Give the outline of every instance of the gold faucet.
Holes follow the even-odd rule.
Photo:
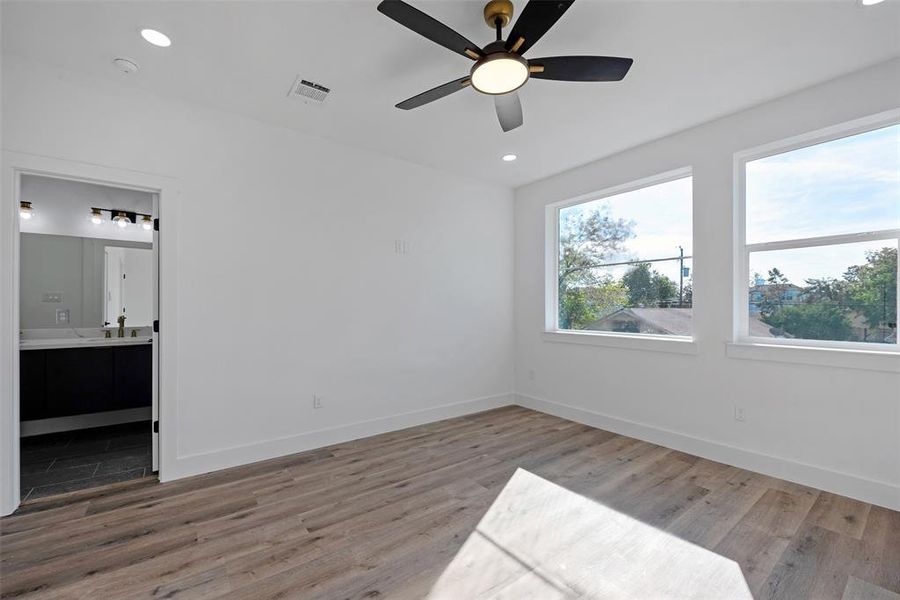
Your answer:
[[[124,313],[117,318],[118,324],[117,337],[121,338],[125,337],[125,322],[126,318]]]

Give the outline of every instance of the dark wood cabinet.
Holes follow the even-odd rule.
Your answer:
[[[152,396],[152,357],[150,344],[127,346],[30,350],[20,352],[20,414],[23,421],[149,406]]]
[[[127,346],[115,348],[114,356],[115,360],[113,390],[113,405],[115,409],[143,407],[151,405],[152,393],[152,361],[151,348],[148,344],[140,346]]]
[[[47,414],[46,395],[46,351],[37,350],[20,352],[20,420],[30,420],[43,418]]]

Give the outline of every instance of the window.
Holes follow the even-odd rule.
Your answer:
[[[578,200],[548,207],[549,239],[548,256],[555,259],[552,273],[548,272],[548,330],[692,337],[692,181],[689,170],[680,170]]]
[[[897,350],[898,267],[898,243],[900,239],[900,125],[894,124],[864,131],[843,131],[825,138],[806,140],[803,148],[795,144],[739,158],[738,165],[743,170],[745,221],[742,260],[737,283],[738,337],[758,341],[761,337],[773,343]]]

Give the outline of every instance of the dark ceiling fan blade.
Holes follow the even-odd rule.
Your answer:
[[[377,10],[397,22],[434,42],[476,61],[483,53],[478,46],[447,26],[412,6],[400,0],[384,0],[377,6]]]
[[[444,97],[465,88],[469,85],[469,77],[468,76],[452,81],[436,87],[412,97],[397,104],[396,107],[405,110],[416,108]]]
[[[506,49],[523,54],[541,38],[558,20],[572,4],[575,0],[530,0],[521,13],[509,34],[506,44]]]
[[[523,116],[521,103],[517,91],[506,94],[494,96],[495,107],[500,124],[503,131],[507,132],[520,126],[523,124]]]
[[[634,60],[630,58],[591,56],[565,56],[563,57],[551,57],[529,59],[530,77],[533,78],[566,81],[618,81],[624,79]]]

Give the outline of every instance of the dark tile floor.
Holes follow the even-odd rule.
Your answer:
[[[140,422],[21,438],[21,497],[23,501],[147,476],[152,472],[151,452],[152,446],[149,421]]]

